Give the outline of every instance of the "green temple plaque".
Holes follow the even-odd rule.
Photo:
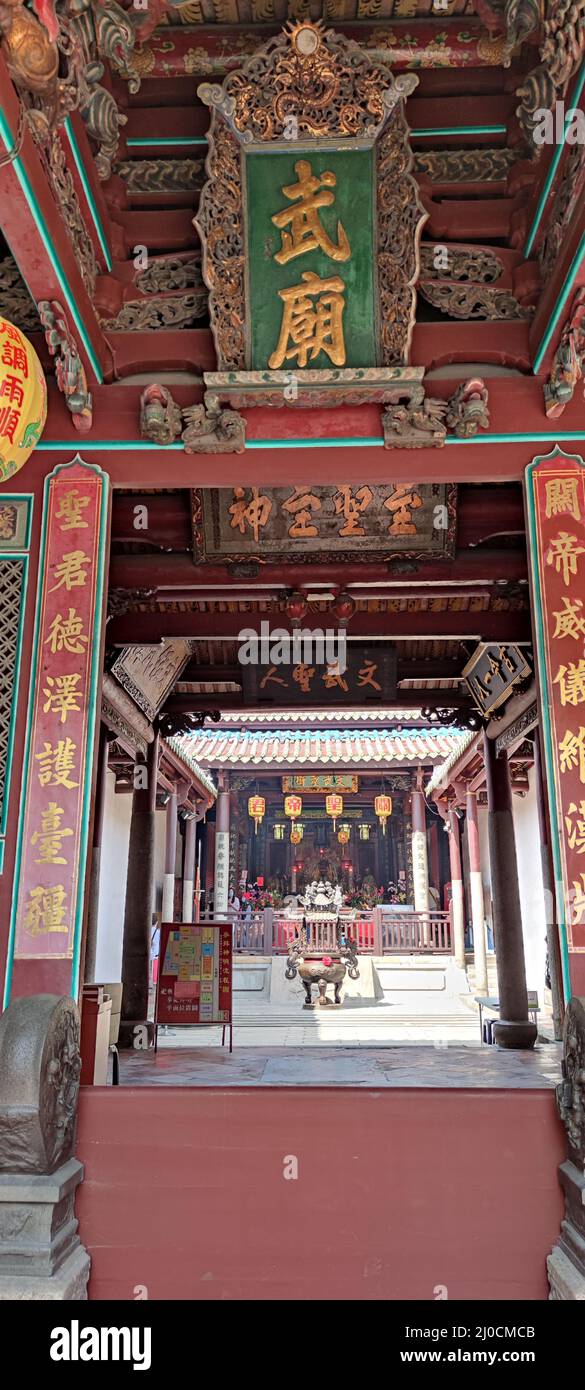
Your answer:
[[[375,160],[373,148],[334,150],[300,147],[297,142],[290,150],[259,150],[245,153],[245,205],[247,252],[247,314],[249,359],[253,370],[286,370],[377,365],[377,316],[375,256]]]

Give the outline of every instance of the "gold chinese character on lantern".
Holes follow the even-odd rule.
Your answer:
[[[286,264],[289,260],[311,251],[320,250],[333,260],[339,262],[347,261],[350,256],[350,245],[341,222],[337,222],[337,243],[332,241],[320,220],[320,210],[333,204],[335,200],[336,175],[331,170],[314,176],[309,160],[301,159],[294,164],[297,183],[283,186],[282,193],[294,206],[282,210],[272,216],[271,220],[281,233],[281,248],[273,258],[280,264]]]

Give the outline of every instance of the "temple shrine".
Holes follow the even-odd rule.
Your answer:
[[[0,1299],[579,1300],[585,1299],[585,462],[585,0],[4,0],[0,19]],[[303,1178],[301,1222],[280,1156],[297,1157]],[[348,1235],[339,1248],[323,1237],[324,1213]],[[152,1218],[153,1172],[165,1221]]]

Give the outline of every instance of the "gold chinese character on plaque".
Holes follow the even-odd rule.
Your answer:
[[[336,513],[344,517],[344,524],[339,531],[340,537],[353,536],[365,536],[365,528],[360,524],[359,519],[361,515],[369,506],[374,496],[370,486],[364,485],[356,490],[347,485],[340,485],[333,499]]]
[[[568,729],[559,744],[560,766],[562,773],[578,768],[581,783],[585,784],[585,727],[581,726],[578,733]]]
[[[389,535],[415,535],[418,530],[412,518],[412,512],[422,506],[422,499],[419,492],[409,484],[396,484],[393,493],[384,501],[384,507],[392,514],[392,521],[388,528]]]
[[[293,516],[294,520],[288,529],[288,535],[292,538],[309,538],[318,536],[318,528],[313,522],[312,513],[321,510],[321,500],[316,494],[305,488],[296,487],[292,496],[282,503],[282,510],[287,512]]]
[[[585,635],[585,617],[582,612],[584,605],[581,599],[571,600],[564,594],[561,599],[563,608],[554,612],[555,628],[553,635],[556,638],[570,637],[577,640]]]
[[[79,529],[88,529],[88,522],[83,519],[83,511],[89,506],[90,498],[81,496],[75,488],[63,495],[60,501],[59,508],[56,513],[56,519],[62,522],[60,528],[61,532]]]
[[[585,547],[578,544],[578,537],[563,531],[551,542],[546,555],[546,563],[554,567],[557,573],[562,574],[565,585],[569,585],[571,578],[576,576],[578,571],[578,557],[585,553]]]
[[[557,515],[568,514],[576,521],[580,521],[581,517],[578,494],[578,480],[574,477],[569,478],[554,478],[546,481],[546,517],[550,518]]]
[[[320,209],[331,206],[335,200],[334,189],[337,182],[336,175],[330,171],[314,176],[309,160],[296,161],[295,168],[297,183],[283,186],[281,192],[295,206],[286,208],[272,216],[271,220],[281,233],[281,248],[273,258],[280,264],[285,264],[290,260],[307,252],[321,250],[334,261],[343,262],[350,258],[349,242],[341,222],[337,222],[337,243],[332,241],[320,221]]]
[[[568,666],[561,665],[552,683],[559,684],[561,703],[563,707],[570,705],[575,706],[585,701],[585,661],[582,657],[577,663],[571,661]]]
[[[67,674],[53,677],[47,676],[46,685],[43,691],[45,702],[43,709],[44,713],[53,713],[59,715],[61,724],[65,723],[70,712],[80,712],[81,707],[79,702],[82,697],[82,691],[77,688],[81,678],[79,674]]]
[[[252,531],[256,542],[258,542],[260,530],[266,526],[272,510],[273,502],[267,495],[260,493],[258,488],[254,487],[250,489],[252,496],[248,500],[242,487],[233,488],[233,501],[229,508],[232,519],[230,524],[232,528],[237,528],[244,536],[247,524]]]
[[[81,550],[64,553],[62,561],[55,567],[55,578],[57,582],[52,586],[50,593],[62,587],[69,593],[73,588],[85,586],[87,575],[83,567],[90,564],[90,560]]]
[[[74,835],[73,829],[61,825],[64,809],[58,806],[56,802],[50,802],[41,813],[41,829],[34,832],[31,838],[31,844],[38,847],[39,856],[34,862],[45,865],[68,863],[63,854],[63,839]]]
[[[54,618],[49,631],[49,635],[45,640],[45,645],[49,645],[53,654],[63,651],[76,654],[82,653],[89,638],[83,634],[83,621],[74,608],[70,608],[66,618],[60,612]]]
[[[77,747],[73,740],[68,737],[57,741],[54,747],[49,741],[45,741],[42,750],[35,754],[35,760],[39,762],[38,777],[41,786],[63,787],[67,789],[73,789],[79,786],[79,782],[72,779],[71,775],[74,771],[74,759]]]
[[[280,369],[285,361],[296,359],[298,368],[304,368],[323,351],[335,366],[344,366],[346,359],[346,354],[343,331],[344,294],[345,284],[339,275],[323,280],[314,272],[306,271],[301,276],[302,283],[277,291],[284,304],[279,339],[276,348],[269,358],[269,368]]]
[[[69,927],[64,921],[66,910],[66,893],[63,884],[52,887],[39,886],[30,890],[28,901],[26,905],[23,925],[25,930],[34,935],[46,933],[68,933]]]
[[[585,853],[585,800],[581,800],[578,806],[573,801],[569,806],[565,818],[569,847],[574,850],[579,854]]]

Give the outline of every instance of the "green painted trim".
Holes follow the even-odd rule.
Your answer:
[[[11,162],[28,204],[47,254],[57,277],[61,290],[99,385],[103,383],[103,374],[92,344],[80,315],[66,276],[52,243],[50,233],[32,187],[25,167],[20,156],[13,157]],[[0,105],[0,133],[7,153],[11,154],[14,148],[14,140],[3,109]]]
[[[436,136],[446,136],[492,134],[507,134],[507,125],[478,125],[476,126],[451,126],[431,128],[410,128],[410,135],[412,139],[429,138]]]
[[[563,138],[558,145],[552,160],[539,201],[524,250],[524,257],[528,259],[538,232],[544,209],[546,205],[551,188],[554,182],[560,161],[566,145],[566,134],[570,121],[567,114],[564,125]],[[567,111],[573,111],[579,102],[585,85],[585,63],[580,74],[573,94],[567,104]]]
[[[109,477],[98,465],[84,464],[88,469],[102,477],[104,482],[102,497],[98,551],[94,636],[88,708],[88,730],[84,771],[84,782],[79,853],[80,872],[78,877],[73,954],[71,965],[71,994],[76,999],[78,982],[85,888],[85,866],[91,798],[97,700],[100,673],[101,619],[105,573],[109,487]],[[43,491],[43,512],[39,559],[27,716],[11,912],[8,945],[3,1008],[9,1003],[13,969],[19,884],[22,864],[24,830],[39,656],[39,640],[43,585],[46,561],[49,487],[52,480],[76,462],[86,462],[78,455],[66,464],[59,464],[46,476]]]
[[[112,269],[113,262],[101,219],[88,178],[75,133],[71,123],[71,117],[66,117],[65,128],[84,193],[94,224],[108,272]]]
[[[159,137],[147,138],[141,137],[127,138],[125,147],[130,148],[158,147],[162,148],[207,145],[208,141],[208,136],[190,137],[183,136],[179,137]]]
[[[540,705],[543,728],[548,791],[551,812],[552,848],[555,878],[555,891],[561,951],[564,995],[566,1004],[571,996],[570,973],[560,840],[557,831],[559,816],[554,770],[555,766],[547,685],[546,650],[542,618],[543,608],[542,588],[536,558],[538,554],[538,545],[534,499],[533,473],[537,465],[545,458],[564,457],[564,451],[555,447],[549,455],[536,457],[525,469],[525,492],[529,539],[529,561],[532,579],[534,601],[533,610],[538,661],[538,676],[541,696]],[[583,459],[578,456],[571,456],[577,459],[583,466]]]
[[[537,375],[552,337],[556,329],[567,299],[573,287],[576,275],[585,256],[585,232],[584,232],[567,273],[546,330],[538,349],[533,365],[533,371]]]
[[[298,438],[294,439],[258,439],[245,441],[246,450],[263,449],[350,448],[384,447],[384,437],[359,437],[339,438],[329,437],[325,439]],[[445,445],[468,445],[536,442],[557,440],[572,441],[585,440],[585,429],[578,431],[549,431],[526,433],[509,433],[487,434],[468,439],[462,439],[456,436],[447,436]],[[167,445],[160,445],[140,439],[116,441],[106,440],[89,442],[84,440],[84,452],[183,452],[183,443],[177,442]],[[36,447],[36,452],[60,452],[71,448],[71,441],[41,441]]]

